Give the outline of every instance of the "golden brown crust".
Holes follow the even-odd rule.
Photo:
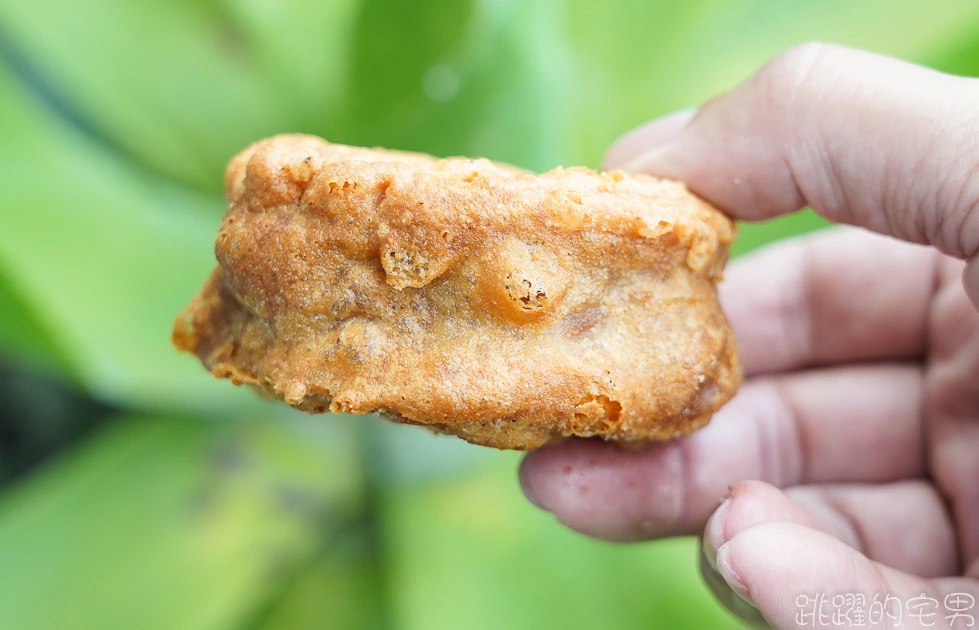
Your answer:
[[[310,136],[278,136],[253,145],[231,160],[225,180],[230,206],[216,240],[217,269],[174,325],[175,346],[196,354],[215,376],[246,384],[307,411],[361,413],[379,410],[398,419],[498,448],[531,449],[564,436],[598,436],[621,442],[669,439],[699,429],[734,392],[741,379],[733,338],[714,291],[735,232],[732,221],[673,182],[615,172],[599,174],[584,168],[557,169],[539,176],[495,163],[335,145]]]

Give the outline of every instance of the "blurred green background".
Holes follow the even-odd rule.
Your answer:
[[[373,0],[87,0],[0,0],[0,629],[22,629],[589,628],[737,628],[698,581],[693,539],[621,546],[592,541],[566,530],[522,499],[514,474],[519,457],[369,418],[307,416],[212,379],[191,356],[178,356],[169,344],[170,323],[213,266],[212,240],[225,205],[220,193],[224,164],[247,143],[277,132],[304,131],[342,142],[496,158],[541,171],[559,164],[599,165],[603,151],[619,134],[651,117],[699,102],[729,88],[778,51],[806,39],[835,40],[970,75],[979,71],[979,4],[973,0],[696,0]],[[806,213],[744,229],[738,252],[821,224]]]

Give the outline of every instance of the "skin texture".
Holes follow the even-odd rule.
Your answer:
[[[734,262],[719,290],[742,352],[747,382],[707,428],[687,438],[634,453],[620,453],[591,442],[571,442],[534,452],[522,463],[521,480],[529,499],[574,529],[603,539],[634,540],[703,532],[705,575],[721,599],[737,614],[775,628],[796,628],[799,595],[861,593],[868,603],[889,593],[904,602],[923,594],[938,601],[935,617],[905,615],[899,626],[888,620],[860,627],[965,627],[963,617],[950,626],[945,598],[959,592],[976,598],[971,614],[979,618],[979,334],[977,254],[979,250],[979,83],[870,54],[829,45],[807,44],[784,53],[738,87],[693,112],[641,127],[610,150],[606,165],[686,180],[693,190],[733,216],[756,221],[810,206],[830,220],[866,229],[839,228],[772,246]]]
[[[734,232],[733,222],[674,182],[616,172],[597,174],[585,168],[558,169],[539,176],[485,160],[451,159],[334,145],[310,136],[280,136],[254,144],[232,160],[225,179],[230,205],[216,240],[217,269],[175,324],[173,339],[178,348],[195,353],[210,371],[310,412],[379,413],[496,448],[530,449],[571,436],[597,437],[630,445],[684,435],[706,424],[712,413],[731,397],[742,379],[732,334],[717,301],[716,288]]]

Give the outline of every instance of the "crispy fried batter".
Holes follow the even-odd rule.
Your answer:
[[[215,376],[246,384],[306,411],[360,414],[377,410],[394,418],[497,448],[532,449],[565,436],[597,436],[621,442],[670,439],[700,428],[735,391],[741,378],[733,337],[717,301],[715,289],[734,235],[733,222],[676,183],[615,172],[599,174],[584,168],[557,169],[539,176],[486,160],[438,159],[423,155],[334,145],[309,136],[279,136],[254,144],[232,160],[225,177],[229,206],[216,240],[217,269],[175,324],[174,345],[197,355]]]

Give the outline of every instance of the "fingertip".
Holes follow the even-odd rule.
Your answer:
[[[749,604],[754,605],[752,601],[745,581],[738,572],[733,564],[730,556],[731,548],[729,543],[725,543],[720,546],[716,553],[716,566],[718,571],[732,590]]]
[[[526,456],[521,465],[519,476],[525,493],[533,504],[554,514],[558,521],[576,531],[593,537],[615,541],[636,541],[680,533],[678,521],[682,506],[679,452],[675,443],[654,444],[638,451],[627,450],[599,439],[570,439],[559,444],[542,448]],[[703,526],[702,520],[693,531],[699,531]]]
[[[588,494],[589,488],[585,479],[597,467],[601,467],[609,451],[614,457],[615,447],[600,440],[570,439],[559,443],[543,447],[527,454],[520,465],[518,477],[522,490],[532,504],[541,509],[556,513],[560,519],[565,513],[575,512],[581,507],[579,503],[583,496]]]
[[[835,537],[807,526],[788,522],[769,522],[752,526],[735,535],[718,550],[718,571],[734,591],[757,608],[774,627],[792,627],[801,597],[813,598],[814,594],[830,597],[837,593],[879,593],[887,590],[874,563]]]
[[[604,170],[620,169],[628,171],[632,170],[631,165],[637,163],[644,155],[669,142],[681,133],[696,113],[696,108],[685,108],[657,118],[631,130],[615,141],[607,153],[603,165]]]
[[[703,541],[703,550],[705,558],[716,567],[718,550],[726,543],[727,516],[731,508],[732,498],[729,497],[724,499],[720,506],[709,518],[705,530]]]
[[[728,497],[710,518],[705,529],[704,540],[704,552],[709,560],[714,560],[721,547],[740,532],[760,523],[782,521],[809,525],[809,519],[805,511],[783,492],[771,484],[760,481],[751,480],[739,483],[731,487]]]
[[[804,551],[808,532],[802,527],[791,523],[767,522],[750,527],[734,535],[717,550],[716,569],[733,595],[724,592],[716,593],[721,600],[757,609],[766,619],[773,621],[785,616],[786,609],[794,603],[795,590],[807,587],[816,587],[821,580],[809,576],[803,577],[805,565],[812,566],[812,561]],[[738,614],[738,607],[728,603],[728,607]]]
[[[759,609],[748,598],[748,592],[744,582],[731,564],[727,547],[723,545],[718,552],[718,560],[724,568],[720,568],[715,564],[710,564],[704,555],[701,564],[701,573],[708,586],[724,607],[737,616],[749,627],[756,628],[770,628]]]
[[[533,452],[524,457],[519,466],[518,471],[518,479],[521,489],[525,496],[532,505],[543,510],[547,511],[547,508],[541,499],[534,482],[533,466],[533,458],[534,454]]]

